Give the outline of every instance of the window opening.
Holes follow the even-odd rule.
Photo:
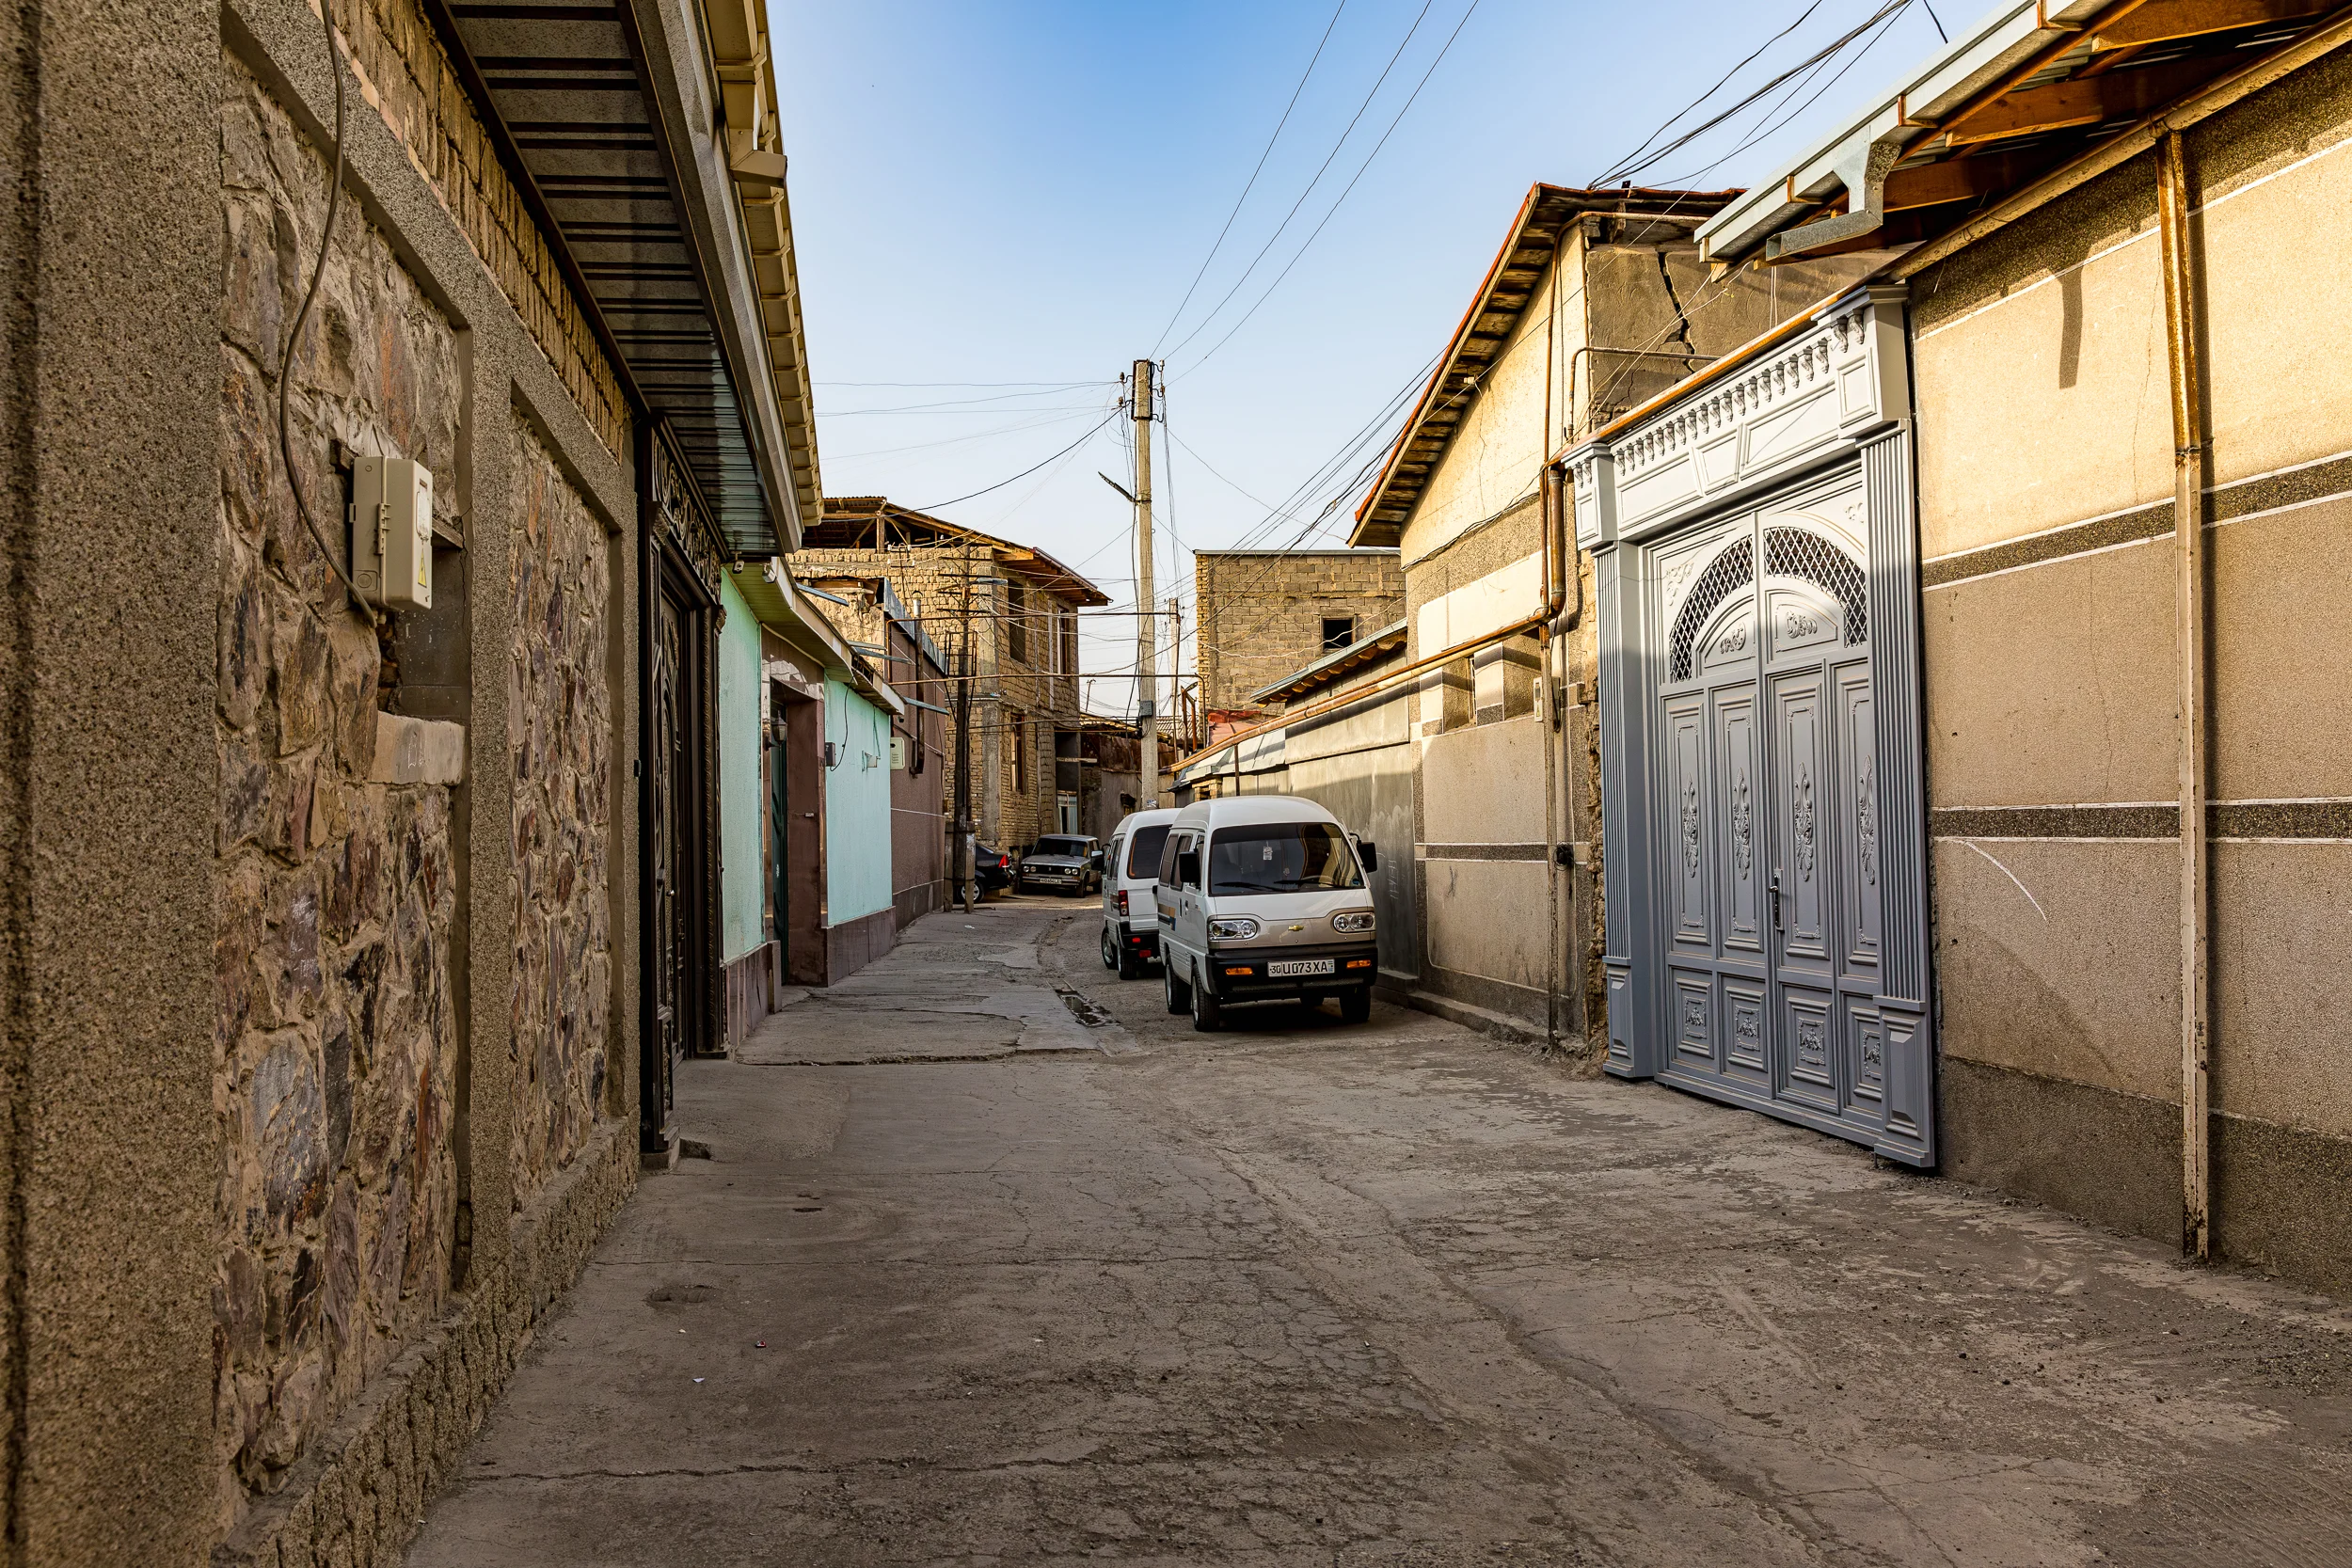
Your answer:
[[[1325,617],[1321,623],[1321,648],[1326,653],[1338,651],[1352,645],[1355,640],[1355,617]]]

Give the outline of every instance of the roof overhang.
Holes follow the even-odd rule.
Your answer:
[[[1253,704],[1295,700],[1402,653],[1406,643],[1406,622],[1402,619],[1250,693]]]
[[[727,0],[668,8],[641,0],[424,0],[444,44],[483,110],[498,151],[608,350],[640,416],[667,424],[729,550],[756,557],[792,548],[819,495],[798,308],[771,97],[739,103],[723,78],[730,71],[771,83],[765,29],[748,8],[733,30],[754,40],[759,62],[725,59]],[[762,286],[762,243],[771,257],[772,290]]]
[[[1568,223],[1588,213],[1700,218],[1740,193],[1734,191],[1692,192],[1628,187],[1589,190],[1537,183],[1530,191],[1413,412],[1404,424],[1377,479],[1357,510],[1350,546],[1395,546],[1400,543],[1410,514],[1466,417],[1485,373],[1498,361],[1551,262]]]
[[[817,608],[775,558],[739,562],[730,570],[731,582],[757,621],[813,664],[893,713],[904,713],[906,705],[871,664]]]
[[[1699,230],[1703,252],[1717,264],[1805,260],[1864,250],[1888,250],[1899,274],[1927,263],[1922,251],[1949,252],[1940,242],[2040,187],[2068,188],[2062,175],[2122,146],[2137,151],[2168,119],[2178,128],[2184,108],[2236,87],[2241,94],[2352,37],[2352,10],[2328,0],[2078,0],[2056,5],[2007,0],[1825,138],[1716,214]]]
[[[1109,595],[1044,550],[1017,544],[895,504],[881,497],[826,497],[821,516],[803,532],[803,549],[847,549],[936,548],[967,542],[993,553],[1000,562],[1058,596],[1088,606],[1110,605]],[[810,567],[808,576],[822,575],[819,568]]]

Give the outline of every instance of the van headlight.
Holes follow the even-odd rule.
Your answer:
[[[1376,915],[1369,911],[1343,912],[1334,916],[1331,922],[1334,930],[1343,933],[1360,933],[1375,930]]]
[[[1224,940],[1248,940],[1259,935],[1262,927],[1259,921],[1248,916],[1214,918],[1208,924],[1208,932],[1211,938]]]

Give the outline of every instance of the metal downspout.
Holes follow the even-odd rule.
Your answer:
[[[2183,1249],[2201,1261],[2209,1256],[2210,1190],[2209,840],[2207,835],[2206,718],[2206,602],[2201,483],[2204,452],[2197,340],[2197,300],[2183,143],[2179,131],[2166,128],[2157,146],[2159,219],[2175,460],[2174,492],[2180,863],[2181,1020],[2183,1096]]]
[[[1559,1045],[1559,990],[1561,968],[1560,878],[1555,847],[1559,842],[1557,729],[1561,675],[1558,669],[1562,645],[1549,622],[1557,614],[1560,595],[1556,588],[1561,552],[1555,538],[1558,503],[1557,475],[1549,460],[1550,440],[1561,245],[1555,243],[1546,319],[1546,356],[1544,374],[1544,415],[1538,439],[1540,501],[1541,562],[1546,620],[1537,636],[1543,651],[1543,724],[1546,836],[1545,863],[1548,924],[1546,984],[1548,1053],[1556,1053]]]

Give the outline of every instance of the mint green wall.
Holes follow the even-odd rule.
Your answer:
[[[722,603],[725,613],[718,646],[718,725],[722,942],[723,957],[730,962],[764,942],[765,877],[761,777],[761,628],[752,610],[734,586],[730,574],[722,573]]]
[[[892,907],[890,731],[887,713],[838,681],[827,677],[825,700],[825,738],[834,743],[837,762],[826,774],[827,921],[835,927]]]

